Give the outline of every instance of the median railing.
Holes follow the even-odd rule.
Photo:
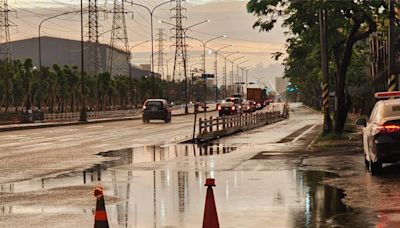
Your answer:
[[[197,141],[202,142],[212,140],[238,132],[247,130],[259,127],[265,125],[275,123],[284,119],[288,118],[288,110],[286,107],[281,111],[276,111],[266,112],[251,114],[247,114],[230,116],[226,116],[214,118],[212,116],[208,119],[199,119]]]
[[[119,110],[115,111],[98,111],[94,112],[88,111],[87,113],[88,119],[112,118],[123,117],[129,117],[139,113],[139,111],[137,110]],[[80,116],[80,112],[72,112],[68,113],[60,113],[44,114],[44,121],[48,122],[49,121],[73,120],[79,120]]]

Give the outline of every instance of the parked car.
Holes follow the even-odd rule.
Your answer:
[[[363,119],[357,119],[357,125],[361,125],[365,127],[363,130],[363,142],[365,163],[373,175],[377,174],[380,172],[383,163],[392,163],[400,160],[400,99],[394,99],[390,100],[381,100],[376,103],[370,116],[369,120]],[[393,95],[393,93],[378,93],[377,96],[385,97],[389,95]],[[400,92],[397,93],[400,97]]]
[[[231,97],[233,98],[228,98],[224,101],[222,102],[220,106],[218,106],[219,115],[220,117],[226,115],[234,115],[242,113],[241,99],[239,98]]]
[[[171,118],[172,116],[170,107],[165,99],[149,99],[147,100],[146,100],[143,106],[143,115],[142,119],[144,123],[148,123],[151,120],[163,120],[167,123],[171,122]]]

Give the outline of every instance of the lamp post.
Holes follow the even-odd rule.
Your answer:
[[[227,89],[228,91],[227,86],[227,61],[229,57],[235,54],[241,53],[239,52],[241,51],[238,51],[231,53],[227,55],[223,55],[221,54],[219,55],[223,57],[225,61],[224,72],[224,81],[225,87],[224,96],[227,97]]]
[[[38,43],[39,65],[39,69],[41,73],[42,63],[42,58],[41,41],[41,28],[44,22],[48,21],[48,20],[56,18],[62,16],[74,13],[78,13],[81,11],[69,11],[71,12],[66,12],[55,15],[44,19],[39,23],[38,30]]]
[[[233,87],[234,87],[234,84],[235,86],[234,79],[234,68],[235,62],[245,57],[246,56],[242,56],[235,59],[231,60],[230,61],[232,65],[232,69],[231,74],[232,72],[231,79],[231,83]],[[233,89],[233,95],[235,92],[235,88],[234,88]]]
[[[184,68],[185,86],[185,114],[188,114],[188,94],[187,77],[187,72],[186,68],[187,64],[187,55],[186,42],[184,45]],[[191,25],[185,28],[183,28],[183,36],[186,37],[186,34],[188,30],[196,26],[200,25],[204,23],[210,22],[211,21],[207,19],[207,20],[202,21]],[[178,27],[177,26],[171,23],[163,21],[159,21],[159,23],[163,23],[174,27]]]
[[[84,76],[84,37],[83,10],[83,0],[81,0],[80,3],[80,13],[81,19],[80,17],[81,29],[81,106],[82,104],[80,115],[80,122],[87,122],[87,116],[85,92],[85,88],[84,83],[85,85]]]
[[[216,97],[215,101],[218,102],[218,56],[220,51],[227,48],[234,46],[232,45],[228,45],[226,46],[225,46],[215,50],[211,48],[208,49],[211,49],[215,54],[215,80],[216,86],[215,84],[216,88]]]
[[[130,58],[129,65],[129,79],[130,101],[132,105],[134,104],[133,99],[133,87],[132,64],[132,59],[133,55],[132,52],[133,48],[137,47],[143,44],[150,42],[151,41],[147,40],[146,41],[139,43],[130,47],[129,54],[129,60]]]
[[[238,89],[238,93],[242,94],[240,95],[243,96],[243,88],[242,84],[243,78],[243,69],[242,72],[242,76],[241,78],[239,73],[240,65],[241,65],[248,62],[248,60],[244,60],[246,61],[241,62],[236,65],[237,67],[237,73]]]
[[[150,16],[151,26],[151,61],[152,87],[152,95],[154,99],[155,97],[155,84],[154,65],[154,42],[153,19],[155,10],[160,7],[173,1],[167,1],[157,5],[151,9],[148,7],[144,5],[140,4],[130,1],[125,1],[128,3],[129,3],[133,5],[139,6],[145,9],[149,12]]]
[[[248,82],[248,71],[254,69],[253,67],[247,66],[248,67],[244,67],[244,68],[246,72],[246,78],[245,82],[246,84],[245,83],[246,98],[247,100],[247,96]]]
[[[204,87],[203,92],[204,98],[204,118],[205,120],[207,116],[206,113],[206,97],[207,83],[207,78],[205,77],[206,71],[206,48],[207,44],[211,42],[221,38],[225,38],[227,36],[223,35],[220,35],[222,36],[215,37],[211,39],[204,41],[201,40],[196,38],[190,37],[188,37],[188,38],[196,40],[202,43],[203,47],[203,68],[204,74],[202,75],[204,78]]]

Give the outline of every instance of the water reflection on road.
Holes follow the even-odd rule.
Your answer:
[[[119,158],[95,166],[82,172],[77,172],[50,178],[45,178],[0,185],[0,191],[10,193],[33,191],[58,187],[75,186],[100,183],[105,187],[106,196],[114,196],[120,199],[116,204],[107,204],[108,215],[112,227],[199,227],[202,222],[206,189],[204,185],[205,179],[211,175],[211,171],[195,169],[188,171],[140,169],[126,170],[110,168],[119,165],[126,165],[138,163],[163,161],[184,156],[198,157],[207,155],[222,156],[237,149],[220,145],[208,145],[200,147],[195,147],[189,145],[174,145],[162,147],[146,147],[105,152],[101,156],[115,157]],[[221,226],[226,227],[317,227],[329,218],[349,211],[341,202],[343,192],[320,183],[329,173],[291,169],[275,171],[212,171],[218,186],[214,189]],[[0,213],[4,214],[35,213],[56,213],[58,209],[45,206],[40,207],[13,205],[0,205]],[[84,210],[77,208],[59,208],[63,212],[91,214],[91,207]]]

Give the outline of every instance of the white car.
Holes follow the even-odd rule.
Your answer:
[[[366,127],[363,130],[363,142],[365,163],[368,167],[371,173],[374,175],[379,173],[382,167],[382,163],[392,163],[400,160],[400,99],[392,99],[388,100],[381,100],[376,103],[370,116],[369,120],[361,119],[357,120],[357,125],[362,125]],[[392,97],[397,94],[393,92],[389,93],[377,93],[377,98],[383,98]],[[397,96],[400,96],[400,92],[398,92]]]

